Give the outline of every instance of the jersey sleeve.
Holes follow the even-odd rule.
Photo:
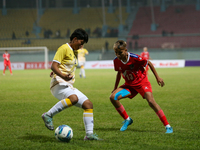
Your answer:
[[[114,65],[114,69],[115,71],[119,71],[118,62],[117,64],[117,59],[116,57],[113,61]]]
[[[85,54],[89,54],[90,53],[86,50],[88,49],[85,49]]]
[[[136,58],[138,64],[142,66],[143,67],[145,67],[148,63],[147,59],[144,58],[138,55],[138,58]]]
[[[63,48],[61,47],[63,46],[59,47],[54,57],[53,61],[54,61],[60,64],[65,57],[66,55],[66,50]]]

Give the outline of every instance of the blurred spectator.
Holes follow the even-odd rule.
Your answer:
[[[139,55],[142,55],[140,56],[147,60],[152,60],[148,51],[148,49],[149,48],[145,47],[143,48],[143,52]],[[148,75],[148,71],[149,69],[148,65],[146,65],[145,70],[147,75]]]
[[[30,39],[26,39],[24,43],[23,41],[22,44],[31,44],[31,43]]]
[[[31,43],[30,39],[27,39],[26,44],[31,44]]]
[[[16,36],[14,30],[12,34],[12,39],[16,39]]]
[[[162,34],[163,38],[165,36],[167,36],[167,32],[164,30],[162,30]]]
[[[60,30],[57,30],[56,33],[56,38],[60,38],[61,36]]]
[[[78,63],[80,67],[80,71],[79,74],[80,78],[83,78],[81,77],[86,78],[85,71],[84,66],[85,68],[86,57],[84,56],[89,54],[89,53],[87,49],[85,49],[83,45],[79,48],[81,49],[78,49]]]
[[[138,48],[138,43],[136,39],[135,43],[135,47],[134,47],[136,51]]]
[[[111,31],[111,29],[109,27],[107,30],[106,37],[110,37]]]
[[[66,37],[69,37],[70,35],[70,29],[68,28],[67,30]]]
[[[107,40],[105,43],[105,50],[108,51],[109,44]]]
[[[132,47],[132,42],[130,40],[129,44],[129,47],[128,47],[131,51]]]
[[[12,74],[12,72],[10,59],[10,55],[6,49],[5,52],[3,55],[4,62],[4,66],[3,75],[5,75],[5,71],[8,65],[10,72],[11,76]]]
[[[26,37],[29,37],[29,32],[27,30],[25,33]]]
[[[91,29],[89,28],[88,28],[88,33],[89,37],[91,33]]]
[[[88,34],[89,37],[91,32],[90,28],[86,28],[85,30]]]
[[[132,38],[135,40],[139,39],[139,35],[137,34],[135,34],[135,36],[134,34]]]
[[[44,29],[44,38],[50,38],[52,34],[53,34],[51,30],[49,28],[48,30]]]
[[[176,13],[180,13],[184,12],[184,10],[180,8],[176,8],[175,11]]]
[[[107,30],[106,37],[117,37],[118,35],[118,29],[109,27]]]
[[[172,32],[171,30],[170,35],[173,36],[174,34],[173,30]]]
[[[118,29],[114,29],[116,28],[112,29],[111,30],[110,37],[117,37],[118,35]]]
[[[127,31],[128,31],[128,27],[127,23],[124,27],[124,30]]]
[[[53,34],[54,33],[50,30],[52,29],[48,29],[47,33],[48,31],[48,38],[50,38]]]
[[[46,29],[44,29],[44,38],[48,38],[48,33]]]
[[[101,37],[102,32],[101,29],[102,28],[97,27],[96,28],[93,32],[93,34],[97,37]]]

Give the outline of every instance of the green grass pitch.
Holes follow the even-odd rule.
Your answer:
[[[124,132],[120,132],[121,124],[123,120],[114,108],[110,102],[109,97],[114,86],[116,73],[113,69],[98,70],[86,70],[86,79],[79,78],[79,68],[76,72],[76,81],[74,86],[84,93],[93,102],[94,108],[94,131],[99,137],[105,139],[102,141],[83,141],[85,134],[83,119],[83,110],[76,107],[72,107],[61,112],[54,117],[54,124],[55,128],[60,125],[67,124],[73,128],[74,136],[70,143],[57,142],[54,136],[54,131],[49,131],[44,124],[41,115],[52,107],[58,100],[51,95],[49,88],[50,78],[49,76],[50,70],[23,70],[13,71],[12,77],[7,69],[5,77],[0,73],[0,150],[62,150],[66,149],[81,150],[107,150],[111,149],[116,150],[134,149],[137,150],[141,149],[148,150],[191,150],[200,149],[200,123],[199,119],[200,113],[200,67],[187,67],[185,68],[158,68],[157,71],[160,76],[166,82],[163,88],[159,87],[153,75],[150,70],[149,79],[152,85],[154,98],[161,107],[174,130],[174,134],[165,134],[165,128],[152,109],[148,106],[147,102],[138,95],[133,99],[125,99],[121,100],[129,116],[133,119],[134,123]],[[121,84],[124,82],[121,79]]]

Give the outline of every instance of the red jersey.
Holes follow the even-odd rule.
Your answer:
[[[3,55],[4,61],[4,65],[8,66],[9,64],[10,66],[10,54],[8,53],[4,53]]]
[[[4,53],[3,56],[4,60],[9,61],[10,59],[10,54],[8,53]]]
[[[116,57],[114,60],[114,67],[115,71],[120,71],[122,75],[125,80],[125,84],[128,85],[126,84],[130,85],[139,83],[146,77],[146,73],[144,69],[144,68],[148,63],[147,59],[145,59],[136,54],[130,53],[128,51],[128,57],[127,62],[124,62],[120,60]]]
[[[142,57],[146,59],[149,60],[149,52],[142,52],[141,54],[141,58]]]

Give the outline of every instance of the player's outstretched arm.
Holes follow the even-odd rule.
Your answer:
[[[159,86],[163,87],[165,85],[163,79],[159,77],[159,76],[155,68],[151,62],[152,61],[148,61],[148,64],[152,71],[156,79]]]

